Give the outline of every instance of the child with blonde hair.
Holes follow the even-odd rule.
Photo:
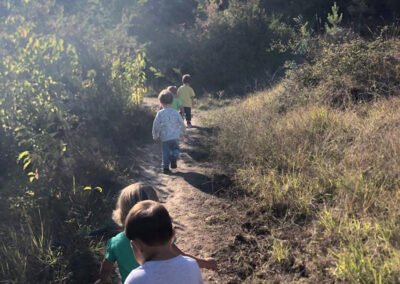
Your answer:
[[[100,277],[95,283],[97,284],[104,283],[110,283],[109,279],[115,262],[117,262],[122,282],[123,283],[130,272],[139,266],[131,247],[130,242],[124,231],[122,231],[107,242],[105,257],[101,264]],[[112,214],[112,218],[116,224],[123,228],[124,228],[125,220],[131,208],[140,201],[149,200],[157,201],[159,200],[156,192],[153,187],[142,183],[135,183],[124,188],[120,193],[116,204],[116,208]],[[212,258],[201,259],[182,253],[173,243],[171,250],[176,254],[182,254],[194,258],[200,267],[210,269],[217,269],[217,262]]]

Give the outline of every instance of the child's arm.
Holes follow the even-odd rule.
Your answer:
[[[192,93],[191,97],[192,107],[194,107],[195,103],[194,99],[195,97],[195,93],[193,89],[192,88]]]
[[[195,256],[182,252],[176,245],[172,245],[172,251],[178,255],[180,254],[195,259],[199,267],[202,268],[214,270],[216,270],[218,269],[218,265],[215,259],[213,258],[203,258],[205,259],[195,257]]]
[[[114,263],[106,259],[104,259],[101,265],[100,272],[100,277],[95,283],[95,284],[110,283],[112,283],[111,282],[109,278],[113,268]]]
[[[181,115],[179,115],[177,116],[178,122],[178,126],[180,130],[181,137],[186,137],[186,127],[182,118]]]
[[[160,118],[158,112],[155,118],[153,123],[152,132],[153,140],[157,140],[159,138],[160,132]]]

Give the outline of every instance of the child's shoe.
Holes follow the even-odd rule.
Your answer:
[[[164,174],[168,174],[171,173],[170,169],[168,168],[163,168],[162,171]]]
[[[187,123],[187,127],[190,128],[192,127],[192,125],[189,121],[189,123]]]
[[[177,167],[177,160],[175,159],[171,159],[170,161],[170,165],[171,169],[176,169]]]

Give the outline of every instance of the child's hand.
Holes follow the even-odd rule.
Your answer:
[[[202,260],[202,263],[201,268],[209,269],[212,270],[216,270],[218,269],[218,265],[216,260],[213,258],[206,258]]]

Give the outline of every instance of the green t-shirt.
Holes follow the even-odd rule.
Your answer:
[[[181,99],[183,108],[184,107],[192,107],[192,98],[196,97],[195,96],[194,90],[188,85],[183,85],[179,87],[177,93],[178,93],[178,97]]]
[[[134,254],[130,245],[130,242],[125,233],[126,232],[122,232],[111,238],[107,243],[105,258],[112,262],[117,262],[122,282],[123,283],[131,271],[139,266],[139,265],[134,256]]]
[[[132,249],[130,245],[130,242],[125,233],[126,232],[122,232],[111,238],[107,243],[105,258],[109,261],[113,262],[117,261],[118,266],[121,277],[122,283],[124,283],[126,278],[132,270],[140,266],[136,260]],[[176,242],[177,238],[175,237],[173,244]]]
[[[175,98],[174,96],[173,102],[171,106],[171,108],[176,110],[179,111],[180,111],[180,109],[182,106],[182,102],[179,98]]]

